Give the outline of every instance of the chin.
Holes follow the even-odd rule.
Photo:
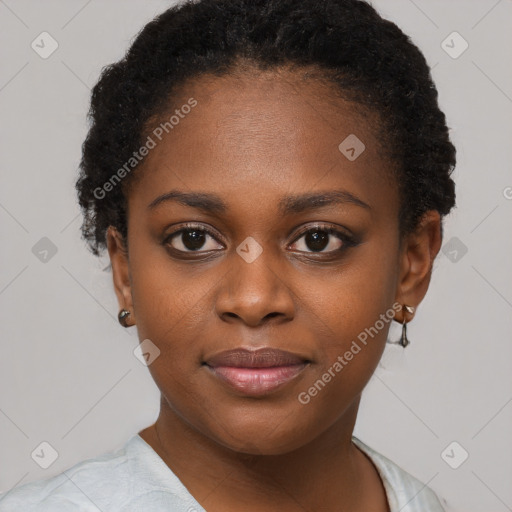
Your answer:
[[[318,430],[319,422],[313,422],[311,426],[301,424],[300,418],[295,415],[270,415],[269,413],[261,414],[257,417],[239,411],[234,413],[235,418],[223,416],[222,421],[210,426],[212,430],[207,435],[217,443],[236,452],[251,455],[282,455],[293,451],[307,444],[320,434]]]

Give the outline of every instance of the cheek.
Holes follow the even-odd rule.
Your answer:
[[[205,316],[206,312],[212,310],[209,306],[215,281],[210,275],[194,278],[193,273],[177,272],[168,266],[160,268],[154,265],[134,275],[132,286],[132,293],[139,337],[143,339],[150,338],[156,345],[165,345],[169,352],[179,351],[181,357],[192,351],[181,349],[189,347],[200,341],[199,334],[204,331],[205,323],[209,320]]]
[[[138,266],[134,265],[132,275],[132,292],[138,336],[141,341],[149,339],[161,352],[148,368],[157,386],[177,409],[185,411],[194,407],[197,397],[189,404],[189,397],[197,385],[197,377],[201,369],[200,364],[201,348],[208,318],[209,305],[212,299],[212,289],[216,280],[211,275],[196,276],[194,271],[184,272],[182,266],[178,271],[176,265],[166,264],[156,258],[150,264]]]
[[[174,340],[178,343],[182,336],[176,336],[189,326],[201,321],[200,312],[207,309],[212,286],[216,285],[214,273],[206,271],[206,267],[197,263],[173,262],[165,248],[154,241],[145,232],[140,234],[141,243],[134,235],[134,246],[130,256],[131,290],[136,317],[137,329],[141,339],[151,338],[156,343],[162,343],[166,340]]]
[[[332,331],[345,340],[349,337],[357,337],[359,332],[374,324],[376,320],[392,306],[395,296],[398,271],[396,254],[392,247],[385,248],[375,242],[369,242],[366,246],[361,248],[345,265],[331,271],[328,279],[323,279],[321,288],[318,284],[319,280],[309,279],[302,294],[314,305],[316,315],[321,316],[328,326],[332,326]]]
[[[310,323],[318,334],[319,367],[320,379],[327,372],[325,378],[329,383],[330,393],[338,394],[336,398],[362,390],[373,373],[383,352],[394,312],[392,307],[395,297],[398,271],[396,247],[380,243],[376,240],[366,244],[344,267],[332,272],[328,280],[324,280],[322,288],[318,288],[318,281],[307,280],[303,295],[308,298],[311,315]]]
[[[197,375],[200,370],[199,360],[201,339],[198,335],[197,324],[200,319],[196,309],[201,307],[201,298],[204,297],[204,292],[189,285],[177,286],[177,279],[170,273],[159,272],[154,266],[134,275],[132,289],[136,314],[136,327],[139,339],[143,343],[148,340],[155,345],[146,344],[159,355],[149,364],[148,369],[155,383],[167,400],[175,408],[185,412],[192,408],[197,398],[190,403],[189,396],[196,385]]]

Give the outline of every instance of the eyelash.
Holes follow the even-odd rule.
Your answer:
[[[311,232],[320,231],[334,235],[342,241],[343,245],[338,249],[325,252],[305,251],[300,251],[298,252],[309,254],[331,254],[340,253],[348,248],[358,245],[358,241],[353,237],[337,229],[330,225],[319,223],[305,229],[298,234],[293,241],[292,244],[296,243],[303,236]],[[163,242],[163,245],[170,246],[170,242],[173,238],[182,233],[191,230],[199,231],[206,233],[217,241],[217,234],[212,230],[206,226],[192,223],[187,223],[179,229],[169,234]],[[199,254],[202,252],[210,252],[208,251],[183,251],[170,247],[173,250],[181,254]]]

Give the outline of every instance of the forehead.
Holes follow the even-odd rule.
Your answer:
[[[128,199],[132,206],[147,206],[156,196],[173,189],[213,192],[223,197],[228,205],[251,197],[260,208],[277,205],[276,198],[286,193],[299,194],[317,189],[343,188],[356,195],[366,197],[366,202],[396,201],[394,183],[390,178],[390,163],[386,160],[379,137],[378,116],[341,97],[334,87],[300,71],[272,70],[221,76],[204,75],[186,82],[172,98],[172,107],[148,122],[145,136],[151,137],[155,144],[143,161],[136,184]],[[182,107],[190,104],[191,99],[197,103],[192,109]],[[172,124],[167,121],[174,115]]]

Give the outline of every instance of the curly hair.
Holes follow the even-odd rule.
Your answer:
[[[380,17],[374,8],[363,0],[187,0],[168,9],[146,25],[137,35],[123,59],[104,68],[92,92],[89,114],[90,127],[82,148],[80,174],[75,186],[84,217],[81,229],[83,238],[97,257],[106,246],[106,229],[112,224],[127,240],[126,188],[137,174],[137,169],[124,179],[121,187],[111,187],[108,193],[99,194],[98,190],[126,163],[141,146],[148,122],[161,114],[171,102],[172,95],[187,81],[207,73],[219,76],[235,73],[240,61],[249,62],[257,69],[272,69],[288,65],[298,68],[315,68],[342,95],[379,115],[380,140],[385,140],[389,156],[397,163],[395,171],[399,190],[399,228],[402,235],[414,230],[424,213],[432,209],[445,216],[455,204],[455,185],[450,176],[455,166],[455,149],[450,141],[445,116],[438,106],[438,94],[423,54],[395,24]]]

